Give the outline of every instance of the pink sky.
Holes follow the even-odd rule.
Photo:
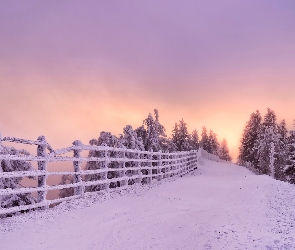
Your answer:
[[[74,140],[79,139],[86,144],[91,138],[98,138],[100,131],[106,130],[118,135],[126,124],[131,124],[134,128],[141,125],[143,119],[156,107],[160,113],[160,120],[170,136],[174,122],[184,118],[191,132],[195,127],[200,133],[202,125],[217,132],[219,140],[226,138],[233,156],[237,157],[237,150],[243,128],[251,113],[257,109],[264,114],[267,107],[274,109],[279,120],[285,118],[290,129],[295,118],[294,102],[295,84],[295,5],[294,0],[275,1],[271,0],[247,1],[222,0],[218,1],[76,1],[23,1],[5,0],[0,2],[0,97],[1,113],[0,130],[3,135],[34,139],[43,133],[54,148],[69,146]]]

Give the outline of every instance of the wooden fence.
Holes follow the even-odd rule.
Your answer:
[[[37,162],[38,170],[28,171],[24,171],[4,172],[0,164],[0,188],[3,178],[27,177],[38,177],[38,187],[22,187],[14,189],[8,188],[4,189],[0,189],[0,205],[2,197],[7,195],[37,192],[37,203],[6,208],[0,208],[0,215],[18,212],[36,208],[48,208],[49,205],[73,199],[80,198],[93,193],[86,187],[96,186],[100,187],[98,192],[108,192],[112,187],[115,190],[124,188],[135,183],[150,183],[154,180],[160,181],[164,178],[176,176],[182,176],[197,168],[197,151],[173,152],[174,153],[163,152],[141,151],[122,148],[114,148],[103,146],[84,145],[78,140],[73,142],[73,146],[61,149],[55,150],[47,143],[44,136],[40,136],[36,141],[7,137],[2,138],[0,134],[0,162],[5,161],[20,161]],[[2,143],[4,141],[33,145],[37,145],[37,156],[21,154],[15,155],[1,153],[3,148]],[[46,184],[47,177],[54,175],[72,175],[74,178],[74,182],[70,184],[50,186]],[[73,171],[69,172],[51,172],[47,171],[47,166],[48,162],[73,162]],[[60,190],[66,188],[74,188],[74,194],[69,197],[47,200],[46,195],[48,190]],[[89,164],[97,164],[98,169],[88,170],[82,170],[81,165],[84,161]],[[91,152],[89,157],[82,157],[80,153],[84,150]],[[95,180],[87,181],[87,176],[100,176]],[[107,174],[111,172],[117,173],[110,178]],[[73,152],[73,157],[65,156],[69,152]],[[91,157],[95,153],[100,157]]]

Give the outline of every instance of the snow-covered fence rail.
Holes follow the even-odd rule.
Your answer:
[[[25,194],[37,192],[37,202],[33,204],[15,206],[4,208],[0,206],[0,211],[0,215],[18,212],[36,208],[47,208],[52,204],[83,197],[94,192],[108,192],[110,188],[116,189],[120,189],[136,183],[148,184],[155,180],[159,181],[165,178],[176,176],[183,176],[197,167],[197,151],[173,152],[174,153],[133,150],[124,148],[114,148],[103,146],[84,145],[81,141],[74,141],[72,146],[66,148],[55,150],[47,143],[44,136],[38,137],[37,141],[33,141],[9,137],[0,138],[0,205],[2,197],[15,194]],[[2,146],[2,141],[6,141],[33,145],[37,145],[37,156],[25,154],[20,154],[14,155],[1,153],[8,146]],[[1,188],[1,183],[3,180],[17,177],[38,177],[38,187]],[[2,168],[2,161],[14,161],[37,162],[38,170],[4,172]],[[51,172],[46,169],[49,162],[73,162],[73,171],[67,172]],[[73,175],[73,183],[61,185],[50,186],[46,184],[47,178],[54,175]],[[74,188],[74,193],[72,196],[50,200],[45,199],[47,192],[51,190],[60,190]],[[84,162],[95,167],[84,170],[80,166]],[[84,150],[89,151],[89,157],[82,157],[80,153]],[[73,151],[73,157],[63,155]],[[100,155],[98,158],[91,155]]]

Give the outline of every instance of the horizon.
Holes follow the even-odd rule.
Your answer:
[[[1,113],[0,131],[3,135],[35,140],[40,135],[45,135],[49,143],[55,148],[66,147],[79,138],[86,145],[90,139],[98,137],[101,131],[108,131],[115,135],[122,133],[123,126],[130,124],[134,128],[140,126],[142,122],[155,108],[159,110],[160,122],[165,126],[168,138],[172,132],[174,123],[182,119],[187,123],[189,132],[196,128],[200,137],[202,125],[218,134],[218,141],[227,140],[231,156],[236,159],[244,127],[252,112],[259,110],[263,117],[268,107],[275,111],[279,122],[285,118],[289,130],[293,129],[292,122],[295,118],[294,104],[295,78],[295,2],[290,0],[280,1],[220,1],[216,2],[192,1],[143,1],[139,2],[131,1],[122,2],[86,1],[82,3],[78,0],[59,2],[30,0],[25,3],[18,0],[1,2],[0,7],[1,34],[0,47],[0,69]]]

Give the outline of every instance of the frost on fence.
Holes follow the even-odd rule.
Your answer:
[[[89,145],[84,145],[79,141],[75,141],[71,147],[55,150],[52,149],[43,136],[40,136],[37,141],[32,141],[14,138],[6,137],[6,141],[10,141],[35,145],[37,146],[37,156],[33,156],[24,151],[18,151],[16,153],[11,149],[0,144],[0,158],[1,162],[0,175],[0,191],[1,203],[0,215],[19,212],[30,209],[45,208],[52,204],[67,200],[79,198],[92,193],[99,192],[106,192],[123,188],[129,185],[138,184],[147,184],[153,181],[160,181],[165,178],[183,176],[197,167],[197,151],[173,152],[175,153],[146,151],[131,149],[127,149],[123,146],[117,145],[117,147],[97,146],[95,141],[91,141]],[[47,172],[47,163],[57,161],[73,161],[73,172]],[[32,188],[26,188],[18,186],[19,182],[15,182],[14,186],[3,185],[3,183],[10,183],[14,180],[20,180],[25,176],[38,179],[38,187]],[[13,199],[10,200],[10,206],[3,202],[3,197],[18,197],[25,196],[32,197],[31,192],[37,192],[38,196],[26,203],[12,203]],[[64,181],[60,185],[52,186],[47,186],[46,181],[47,177],[53,175],[63,175]],[[61,198],[53,200],[46,200],[46,193],[51,190],[60,190]],[[24,167],[11,168],[10,170],[5,169],[1,166],[9,166],[17,162],[18,164],[22,163]],[[84,150],[90,151],[88,157],[81,157],[80,153]],[[34,170],[30,164],[34,161],[38,163],[38,170]],[[73,157],[66,157],[61,155],[73,151]],[[83,171],[80,164],[86,161],[86,166]],[[71,192],[62,192],[67,189]],[[70,179],[70,183],[66,183],[68,179]]]
[[[25,205],[31,205],[37,202],[35,198],[31,196],[28,192],[22,192],[14,193],[14,190],[18,190],[21,186],[20,183],[22,179],[21,175],[8,175],[16,171],[21,172],[32,172],[33,169],[31,163],[20,159],[31,155],[25,150],[18,150],[14,148],[3,146],[1,136],[0,134],[0,192],[0,208],[3,209],[5,208],[7,210],[6,214],[9,213],[9,209],[13,207],[17,207]],[[35,175],[26,175],[30,178],[35,178]],[[14,141],[15,137],[11,140]],[[0,216],[1,217],[2,212]]]

